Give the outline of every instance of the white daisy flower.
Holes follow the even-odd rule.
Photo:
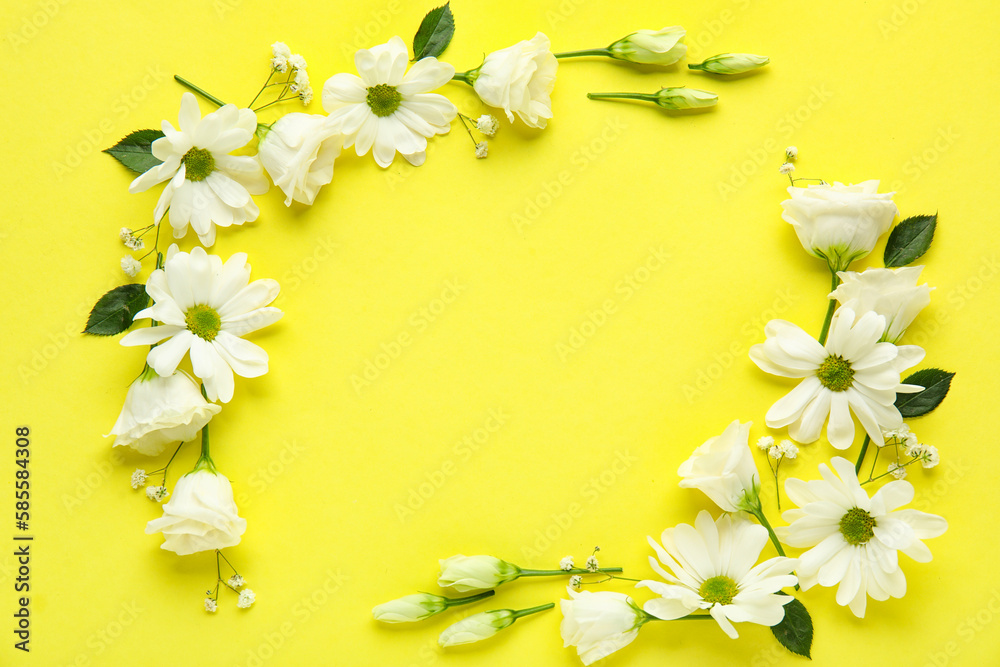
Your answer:
[[[772,320],[765,326],[766,341],[751,348],[749,353],[752,360],[764,371],[779,376],[804,379],[798,386],[772,406],[766,415],[766,424],[773,429],[788,426],[790,436],[798,442],[807,443],[817,440],[828,416],[827,437],[836,449],[847,449],[854,442],[855,427],[851,414],[852,410],[874,443],[879,446],[884,444],[882,428],[899,428],[903,419],[894,404],[897,393],[921,392],[922,387],[900,383],[900,372],[918,363],[924,356],[924,350],[916,345],[901,346],[879,341],[885,329],[885,319],[870,311],[856,320],[854,310],[842,306],[834,315],[825,347],[793,323],[782,320]]]
[[[791,573],[796,567],[797,559],[778,556],[757,564],[761,552],[768,540],[767,529],[727,513],[714,522],[709,512],[703,510],[698,514],[694,526],[682,524],[664,531],[661,537],[662,545],[647,537],[658,558],[649,557],[650,566],[666,581],[641,580],[636,586],[648,588],[662,597],[646,602],[643,610],[662,620],[678,619],[700,609],[707,609],[725,633],[734,639],[739,636],[732,622],[750,622],[770,626],[780,623],[784,616],[784,605],[793,600],[791,596],[776,594],[780,589],[795,585],[797,578]],[[659,562],[671,570],[666,571]]]
[[[346,137],[344,148],[354,145],[359,157],[373,150],[375,161],[382,167],[389,167],[397,151],[414,166],[422,166],[426,157],[427,138],[448,132],[457,112],[455,105],[442,95],[429,93],[450,81],[455,72],[454,67],[433,57],[421,59],[407,71],[408,50],[402,39],[396,35],[388,43],[368,49],[359,49],[354,58],[360,77],[347,73],[336,74],[325,83],[321,101],[331,120]]]
[[[839,585],[836,597],[837,604],[849,607],[857,617],[864,618],[867,596],[877,600],[902,597],[906,591],[906,582],[897,559],[900,551],[918,562],[930,562],[931,553],[921,540],[939,536],[947,530],[947,521],[942,517],[910,509],[897,510],[913,499],[914,491],[910,483],[899,480],[889,482],[870,498],[858,482],[853,464],[842,457],[835,457],[830,461],[839,478],[824,464],[818,465],[823,480],[804,481],[797,479],[788,479],[785,486],[788,498],[801,508],[788,510],[781,516],[791,525],[775,529],[781,541],[792,547],[813,547],[800,556],[797,572],[802,589],[806,590],[817,584],[824,586]]]
[[[140,328],[129,333],[121,339],[121,345],[134,346],[160,344],[150,350],[146,358],[147,364],[162,376],[171,376],[189,349],[193,373],[201,379],[210,400],[230,401],[234,391],[234,372],[242,377],[259,377],[268,371],[268,355],[262,348],[240,337],[277,321],[284,314],[279,309],[267,306],[277,297],[280,288],[276,280],[264,279],[249,282],[250,270],[245,253],[235,253],[224,265],[218,256],[208,254],[197,246],[190,253],[180,252],[175,244],[168,251],[164,268],[152,272],[146,284],[146,291],[154,301],[154,305],[136,314],[134,320],[150,317],[162,326]]]
[[[154,223],[159,221],[169,207],[169,219],[176,239],[185,237],[189,223],[205,247],[215,244],[216,226],[225,227],[255,220],[260,213],[250,194],[264,194],[269,188],[259,160],[255,157],[229,155],[250,142],[257,128],[257,120],[253,111],[228,104],[202,118],[195,95],[186,91],[182,97],[178,131],[166,119],[161,123],[165,136],[152,143],[152,154],[163,162],[138,176],[129,186],[129,192],[138,193],[164,181],[168,181],[154,209]]]

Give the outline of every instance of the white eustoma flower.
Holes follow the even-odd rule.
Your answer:
[[[782,202],[783,211],[782,218],[793,226],[801,244],[808,253],[825,260],[833,271],[843,271],[853,261],[869,254],[880,236],[888,230],[898,210],[892,200],[893,193],[877,193],[879,180],[870,180],[854,185],[846,186],[836,181],[833,185],[810,185],[806,188],[790,186],[787,190],[792,198]]]
[[[932,555],[922,540],[942,535],[948,527],[945,518],[911,509],[897,509],[913,500],[913,485],[904,481],[889,481],[870,498],[858,482],[853,464],[840,456],[830,460],[836,474],[824,464],[818,465],[823,480],[807,481],[789,478],[785,485],[787,496],[800,508],[785,511],[782,516],[790,525],[776,529],[781,541],[793,547],[813,547],[800,556],[797,572],[802,589],[806,590],[817,584],[828,587],[838,585],[836,603],[849,608],[859,618],[864,618],[867,596],[877,600],[902,597],[906,590],[905,577],[899,567],[898,551],[919,562],[930,562]]]
[[[711,73],[729,75],[744,73],[764,66],[769,63],[769,57],[752,54],[740,53],[724,53],[709,58],[698,64],[689,64],[688,69],[699,70]]]
[[[756,497],[760,487],[759,477],[748,442],[751,423],[742,424],[735,419],[720,435],[711,438],[695,449],[691,457],[680,465],[678,473],[683,479],[678,485],[683,488],[696,488],[704,493],[724,511],[735,512],[744,509],[743,503],[745,498]]]
[[[882,428],[898,428],[903,420],[894,403],[897,393],[913,393],[923,390],[920,386],[900,383],[900,372],[923,360],[924,350],[917,346],[901,346],[879,341],[885,328],[885,319],[871,311],[856,319],[853,309],[841,307],[833,316],[826,345],[822,345],[799,327],[785,320],[772,320],[765,326],[766,342],[751,347],[749,355],[756,365],[764,371],[778,376],[803,379],[799,385],[770,408],[765,417],[768,426],[774,428],[788,426],[790,436],[799,442],[808,443],[817,440],[828,415],[827,438],[836,449],[848,449],[854,441],[855,427],[851,412],[856,415],[872,442],[881,447],[884,442]]]
[[[408,49],[400,37],[394,36],[388,43],[357,51],[355,61],[360,77],[347,73],[339,73],[327,80],[323,89],[322,104],[335,128],[345,135],[345,149],[353,145],[359,157],[373,149],[374,160],[382,167],[389,167],[397,151],[414,166],[422,165],[426,157],[427,138],[449,132],[451,122],[457,114],[457,108],[444,96],[430,92],[450,81],[455,72],[453,66],[431,57],[421,59],[407,71]]]
[[[560,601],[563,618],[560,630],[565,647],[574,646],[583,664],[589,665],[625,647],[635,639],[641,626],[651,618],[639,607],[632,598],[624,594],[607,591],[592,592],[588,591],[578,592],[568,589],[569,599]]]
[[[448,599],[443,597],[425,593],[419,593],[406,596],[378,605],[372,609],[373,619],[387,623],[415,622],[423,620],[448,609]]]
[[[859,317],[867,312],[874,312],[885,317],[887,327],[881,339],[894,343],[901,339],[906,329],[923,308],[929,305],[931,288],[926,284],[916,285],[924,266],[914,266],[894,269],[870,268],[860,273],[846,271],[837,273],[842,282],[828,297],[837,300],[843,306],[851,308]]]
[[[207,402],[202,395],[198,386],[186,373],[179,370],[163,377],[147,365],[142,374],[129,386],[122,410],[110,433],[105,436],[115,435],[114,446],[128,446],[140,453],[151,456],[159,455],[170,444],[192,440],[203,427],[221,410],[220,406]]]
[[[255,220],[260,213],[250,194],[264,194],[269,187],[257,157],[229,155],[250,142],[257,128],[257,120],[253,111],[228,104],[202,118],[195,95],[186,91],[182,97],[178,129],[165,119],[161,124],[165,136],[154,141],[151,147],[153,156],[162,161],[132,181],[128,192],[138,193],[169,179],[154,209],[154,223],[158,222],[169,207],[169,219],[175,239],[185,237],[189,223],[204,246],[214,245],[217,227],[225,227]]]
[[[468,80],[484,103],[504,110],[509,121],[513,122],[515,112],[528,127],[544,128],[552,115],[550,95],[554,87],[558,62],[551,50],[549,38],[539,31],[533,38],[487,55],[483,64],[469,74]]]
[[[202,551],[218,549],[238,545],[248,523],[239,517],[230,482],[225,476],[214,471],[213,467],[200,465],[195,470],[185,475],[177,482],[170,500],[163,507],[163,517],[147,522],[146,534],[162,532],[165,538],[161,548],[182,555],[186,555]]]
[[[439,561],[441,571],[438,580],[438,585],[442,587],[449,587],[461,592],[489,589],[494,588],[504,583],[517,579],[520,575],[522,569],[515,565],[491,556],[482,555],[468,557],[461,554]]]
[[[781,588],[796,585],[796,576],[790,573],[796,568],[796,558],[776,557],[757,564],[761,552],[768,540],[767,530],[761,526],[727,514],[714,521],[709,513],[703,510],[698,514],[694,526],[682,524],[664,531],[661,537],[662,546],[652,539],[647,539],[659,558],[649,557],[650,565],[665,581],[643,580],[636,587],[646,587],[662,597],[646,602],[643,607],[645,612],[663,620],[672,620],[686,616],[697,610],[707,609],[725,633],[734,639],[739,636],[732,623],[749,622],[769,626],[777,625],[784,617],[784,605],[795,598],[777,593]],[[663,569],[659,563],[669,568],[670,573]]]
[[[275,122],[260,141],[259,156],[264,167],[274,182],[286,195],[285,205],[290,207],[292,200],[311,205],[321,187],[332,182],[335,160],[340,154],[344,136],[335,129],[327,117],[302,113],[289,113]]]
[[[249,282],[250,270],[245,253],[235,253],[224,265],[218,256],[208,254],[198,246],[189,253],[179,251],[173,244],[168,251],[164,268],[152,272],[146,284],[146,291],[155,302],[152,306],[135,314],[135,320],[149,317],[163,324],[159,326],[140,328],[125,335],[120,342],[126,346],[160,344],[150,350],[146,358],[146,363],[162,376],[171,376],[189,349],[193,373],[203,381],[208,399],[229,402],[234,391],[234,372],[242,377],[259,377],[268,371],[268,355],[262,348],[240,337],[277,321],[284,314],[279,309],[266,306],[277,297],[280,288],[276,280],[264,279]]]
[[[687,46],[680,42],[687,33],[682,26],[671,26],[656,30],[639,30],[617,41],[608,48],[611,57],[618,59],[635,63],[665,66],[675,63],[687,53]]]

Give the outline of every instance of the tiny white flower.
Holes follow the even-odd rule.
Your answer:
[[[786,159],[789,161],[794,161],[797,157],[798,154],[797,147],[793,146],[788,146],[785,151]]]
[[[294,78],[294,82],[296,86],[300,89],[304,88],[309,87],[310,83],[308,73],[304,69],[296,70],[296,74]]]
[[[281,73],[287,72],[288,68],[288,64],[287,59],[282,56],[274,56],[271,61],[271,67],[275,70]]]
[[[757,447],[763,451],[769,451],[774,443],[774,438],[771,436],[763,436],[757,440]]]
[[[212,613],[217,612],[217,603],[214,599],[210,598],[206,598],[204,602],[204,606],[206,611]]]
[[[586,562],[586,569],[591,572],[595,572],[599,570],[599,565],[598,560],[595,555],[591,555]]]
[[[293,54],[287,57],[288,65],[297,71],[297,75],[300,73],[304,74],[307,67],[307,64],[303,56],[299,54]],[[296,75],[296,81],[298,78]]]
[[[575,590],[580,590],[582,587],[582,576],[578,575],[575,575],[570,578],[570,586]]]
[[[476,126],[479,131],[486,136],[492,138],[499,129],[499,122],[497,118],[488,114],[483,114],[476,121]]]
[[[919,457],[922,465],[925,469],[934,467],[939,464],[940,460],[939,454],[936,447],[924,444],[921,444]]]
[[[919,446],[919,442],[916,435],[911,432],[906,434],[904,438],[903,438],[905,446],[910,447],[914,447]]]
[[[891,476],[898,480],[904,479],[907,475],[905,467],[897,463],[889,463],[887,470]]]
[[[130,249],[134,251],[140,250],[145,247],[144,241],[140,238],[136,237],[132,237],[125,241],[125,245]]]
[[[136,469],[131,476],[130,482],[133,489],[137,489],[141,486],[145,484],[147,477],[146,472],[142,469]]]
[[[149,500],[156,502],[161,502],[170,495],[165,486],[148,486],[146,489],[146,495]]]
[[[122,270],[127,276],[132,277],[136,276],[141,269],[141,263],[131,256],[126,254],[120,261],[120,265]]]
[[[311,104],[313,97],[313,91],[311,87],[307,87],[299,92],[299,96],[300,100],[304,106],[308,106]]]
[[[226,583],[233,588],[238,588],[242,587],[245,583],[244,579],[241,575],[233,574]]]
[[[796,459],[799,449],[792,441],[785,439],[783,439],[778,446],[785,458],[790,459]]]
[[[291,57],[292,55],[289,47],[283,42],[278,41],[271,45],[273,56],[281,56],[287,59]]]
[[[256,600],[255,593],[250,589],[245,589],[240,592],[239,598],[237,602],[237,607],[246,609],[252,606]]]
[[[128,241],[133,238],[133,233],[131,229],[127,227],[121,227],[119,234],[119,238],[122,242],[127,244]]]
[[[784,174],[789,174],[795,170],[795,166],[789,162],[784,162],[779,168],[779,173]]]
[[[772,445],[768,451],[768,455],[775,460],[779,460],[783,457],[783,453],[781,449],[778,445]]]
[[[559,566],[561,570],[568,571],[574,569],[574,558],[571,556],[567,556],[560,560]]]
[[[482,159],[487,157],[488,153],[488,143],[485,141],[476,144],[475,149],[475,157],[478,159]]]

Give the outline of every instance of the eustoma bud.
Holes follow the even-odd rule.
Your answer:
[[[769,57],[752,54],[738,53],[724,53],[709,58],[698,64],[689,64],[688,68],[692,70],[698,70],[716,74],[731,75],[745,73],[763,67],[769,63]]]
[[[666,109],[675,110],[680,110],[714,106],[718,101],[718,96],[711,92],[683,87],[668,87],[660,90],[655,96],[655,103]]]
[[[665,66],[673,64],[686,54],[687,46],[679,42],[684,38],[686,31],[680,26],[671,26],[656,31],[648,30],[639,30],[617,41],[608,48],[609,54],[612,58],[640,64],[649,64]]]

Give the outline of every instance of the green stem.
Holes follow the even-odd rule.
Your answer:
[[[619,567],[604,568],[603,567],[595,571],[579,568],[575,568],[568,570],[556,569],[558,570],[542,570],[520,569],[520,577],[545,576],[553,576],[581,574],[579,575],[606,573],[619,573],[623,572],[623,568]]]
[[[764,514],[762,509],[758,503],[757,507],[752,512],[762,526],[766,529],[771,540],[780,556],[785,557],[786,555],[780,543],[769,522]]]
[[[189,88],[195,92],[201,95],[208,100],[220,107],[225,106],[226,103],[217,98],[196,85],[177,75],[174,75],[174,79],[183,85]]]
[[[707,619],[714,620],[710,614],[691,614],[672,620],[703,620]],[[656,620],[662,620],[661,618]]]
[[[622,93],[588,93],[587,96],[590,99],[633,99],[656,103],[656,95],[637,93],[620,92]]]
[[[865,438],[863,442],[859,457],[856,464],[856,474],[859,474],[865,456],[867,452],[868,447],[870,443],[870,436],[866,434]]]
[[[517,610],[513,612],[513,619],[516,619],[550,609],[554,607],[554,602],[545,604],[530,608],[521,610]]]
[[[591,49],[563,52],[554,54],[557,59],[571,58],[576,57],[600,56],[605,57],[613,57],[609,48],[600,48],[598,49]]]
[[[163,477],[162,486],[166,486],[166,477],[168,469],[174,459],[182,447],[185,443],[181,442],[178,446],[166,465],[163,470]]]
[[[478,69],[476,70],[470,70],[466,72],[456,73],[452,78],[453,81],[460,81],[472,86],[474,85],[475,77],[471,76],[474,72],[478,76]]]
[[[250,109],[260,96],[269,85],[272,77],[273,77],[276,70],[272,69],[265,83],[255,96],[251,102],[246,106]]]
[[[819,339],[820,345],[825,345],[829,333],[829,329],[831,324],[833,315],[836,309],[837,303],[836,299],[830,298],[826,315]],[[831,269],[832,281],[831,292],[835,291],[838,287],[840,283],[840,279],[835,270]]]
[[[449,607],[473,603],[495,595],[495,590],[489,590],[478,594],[465,597],[447,599],[446,605]]]

